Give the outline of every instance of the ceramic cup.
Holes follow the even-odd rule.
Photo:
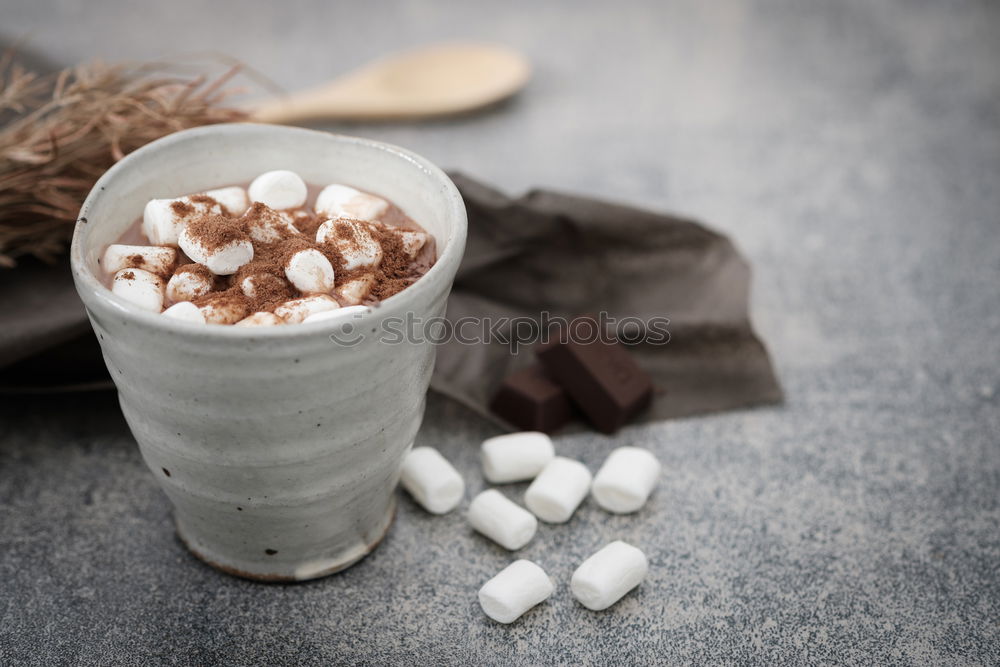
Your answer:
[[[381,335],[390,319],[441,317],[464,249],[467,217],[459,191],[439,168],[411,152],[378,142],[289,127],[249,124],[224,124],[177,132],[135,151],[110,169],[96,184],[81,209],[72,244],[72,265],[75,282],[118,390],[121,407],[149,468],[174,505],[177,534],[196,556],[225,572],[260,580],[303,580],[331,574],[358,561],[377,545],[391,524],[401,463],[420,427],[435,349],[429,342]],[[307,324],[252,328],[194,324],[142,311],[116,296],[103,284],[97,258],[141,213],[148,199],[179,196],[215,187],[247,182],[258,174],[275,169],[291,169],[313,184],[345,183],[388,197],[435,237],[439,256],[435,265],[413,285],[362,315]]]

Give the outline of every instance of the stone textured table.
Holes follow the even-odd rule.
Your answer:
[[[61,63],[98,55],[113,59],[215,49],[233,54],[290,88],[315,83],[390,49],[445,38],[489,39],[525,50],[538,69],[525,95],[486,114],[426,125],[347,126],[336,129],[395,142],[514,192],[539,184],[692,214],[731,235],[755,264],[754,317],[776,360],[789,400],[781,407],[628,428],[615,438],[586,433],[559,438],[557,448],[595,468],[615,444],[652,448],[664,463],[664,477],[650,504],[635,517],[611,517],[588,502],[569,526],[544,526],[523,555],[543,563],[560,585],[553,597],[510,628],[494,624],[479,611],[474,591],[511,557],[472,533],[460,513],[433,519],[401,495],[399,517],[386,541],[370,558],[341,575],[301,586],[258,585],[219,574],[191,558],[173,536],[169,507],[148,474],[110,393],[43,399],[3,398],[0,415],[0,664],[502,664],[804,663],[996,664],[1000,657],[1000,6],[983,2],[758,2],[538,3],[289,3],[177,0],[140,8],[101,0],[6,0],[0,36],[31,35],[31,46]],[[645,548],[652,570],[640,588],[607,613],[592,613],[573,603],[566,584],[576,564],[608,540],[619,537]],[[435,445],[456,463],[474,493],[482,488],[475,447],[496,429],[446,400],[432,396],[418,444]]]

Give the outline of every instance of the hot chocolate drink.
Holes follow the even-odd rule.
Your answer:
[[[368,307],[403,290],[425,274],[435,261],[434,239],[389,200],[342,184],[309,187],[294,171],[270,171],[259,176],[246,187],[229,186],[173,199],[149,200],[142,215],[116,242],[107,247],[100,261],[112,291],[141,308],[170,317],[201,323],[246,326],[271,326],[317,321],[344,314],[346,308]]]

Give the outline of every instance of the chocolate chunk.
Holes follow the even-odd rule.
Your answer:
[[[493,412],[519,429],[547,432],[553,432],[567,423],[572,417],[573,410],[566,392],[550,378],[540,366],[533,365],[506,378],[489,406]]]
[[[572,333],[580,323],[584,331],[592,325],[593,339],[570,336],[568,340],[554,340],[538,350],[537,355],[547,373],[561,385],[595,428],[606,433],[613,433],[651,403],[652,383],[650,378],[637,364],[625,348],[616,340],[606,335],[597,336],[598,324],[594,318],[586,316],[574,320],[570,325]]]

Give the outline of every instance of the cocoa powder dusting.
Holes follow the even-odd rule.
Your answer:
[[[253,297],[246,297],[249,303],[251,312],[267,311],[269,312],[282,303],[296,297],[296,291],[289,282],[285,279],[283,274],[273,270],[273,265],[253,267],[244,274],[237,274],[234,286],[242,291],[243,279],[250,278],[253,286]]]
[[[300,296],[297,291],[287,280],[285,274],[285,267],[293,254],[301,250],[310,249],[320,249],[315,242],[301,236],[291,236],[285,239],[271,243],[255,243],[255,253],[254,260],[240,269],[233,277],[233,286],[241,286],[244,278],[253,277],[254,296],[251,300],[253,312],[264,311],[271,311],[283,302]]]
[[[174,214],[182,218],[187,216],[194,212],[195,208],[189,203],[183,200],[178,200],[171,202],[170,207]]]
[[[212,285],[212,291],[223,290],[230,286],[226,276],[218,276],[214,274],[206,267],[200,264],[194,263],[189,263],[180,266],[174,271],[174,275],[178,275],[182,273],[189,273],[199,277],[206,281]]]
[[[197,204],[202,204],[208,207],[215,205],[219,205],[221,207],[217,200],[212,197],[205,194],[195,194],[187,196],[187,199],[191,202]]]
[[[232,217],[235,214],[218,200],[205,194],[195,194],[188,197],[189,201],[199,204],[203,204],[207,210],[211,211],[214,207],[218,207],[222,214],[228,217]]]
[[[348,219],[342,219],[343,221],[352,223],[354,224],[336,224],[333,230],[336,237],[351,244],[352,246],[357,247],[360,243],[358,236],[358,226],[366,223],[360,221]]]
[[[259,280],[255,278],[254,283],[255,291],[254,298],[250,300],[252,307],[252,312],[266,311],[271,312],[283,303],[299,296],[294,288],[286,280],[265,273]]]
[[[294,236],[273,244],[272,250],[274,259],[279,263],[283,271],[289,260],[296,252],[308,249],[318,249],[318,245],[314,240],[301,236]]]
[[[216,277],[208,268],[200,264],[194,263],[190,263],[179,266],[174,272],[175,275],[183,273],[190,273],[206,280],[212,283]]]
[[[338,246],[338,241],[348,249],[361,252],[363,244],[358,235],[357,225],[363,225],[372,232],[371,236],[377,243],[379,239],[374,232],[374,226],[364,222],[341,217],[337,222],[353,223],[351,224],[336,224],[333,228],[333,234],[327,234],[323,243],[317,244],[317,248],[328,258],[335,270],[336,279],[335,284],[339,286],[371,271],[369,267],[361,267],[350,270],[344,268],[346,263]]]
[[[187,223],[186,230],[187,234],[208,251],[212,251],[235,242],[250,240],[244,224],[239,220],[216,214],[196,218]]]
[[[315,238],[319,226],[327,219],[306,209],[300,209],[297,211],[293,212],[293,224],[299,231],[310,238]]]
[[[414,269],[414,264],[403,248],[401,238],[391,231],[373,227],[372,235],[381,246],[383,251],[383,258],[375,273],[375,282],[369,294],[369,299],[381,301],[398,293],[413,283],[421,276]]]
[[[289,300],[303,296],[287,279],[284,268],[293,254],[306,249],[319,250],[334,266],[336,288],[368,275],[374,279],[371,290],[363,303],[373,304],[395,295],[420,278],[434,263],[433,239],[414,260],[405,251],[397,230],[423,230],[393,204],[381,222],[351,221],[366,228],[382,250],[382,259],[378,268],[362,267],[351,270],[344,269],[345,262],[337,244],[348,247],[364,245],[355,225],[338,225],[325,243],[316,243],[315,238],[318,227],[328,219],[305,207],[292,211],[291,228],[282,215],[257,201],[240,217],[235,217],[213,198],[206,195],[191,195],[182,200],[171,202],[170,206],[177,217],[188,217],[187,233],[210,252],[236,241],[251,240],[254,250],[253,260],[230,276],[217,276],[201,264],[187,263],[177,267],[173,274],[192,273],[212,283],[212,291],[192,300],[199,307],[208,305],[234,313],[273,312],[276,307]],[[253,298],[243,293],[242,282],[252,277]],[[135,266],[145,266],[144,258],[137,253],[127,258]],[[266,229],[270,242],[252,241],[251,230],[258,236]],[[120,275],[123,279],[134,280],[136,275],[130,271]],[[206,209],[223,213],[203,213]],[[181,253],[181,261],[191,261]]]
[[[274,240],[283,240],[292,236],[296,233],[289,228],[287,223],[280,213],[259,202],[254,202],[251,206],[239,219],[248,233],[263,232],[267,236],[277,237]]]
[[[199,307],[211,304],[219,307],[231,305],[240,306],[249,310],[249,299],[242,292],[238,286],[233,286],[223,290],[210,292],[198,297],[193,300],[194,304]]]
[[[268,257],[264,256],[263,251],[255,250],[254,260],[240,268],[232,277],[233,284],[241,284],[246,277],[266,274],[278,277],[283,277],[283,270],[279,264]]]

